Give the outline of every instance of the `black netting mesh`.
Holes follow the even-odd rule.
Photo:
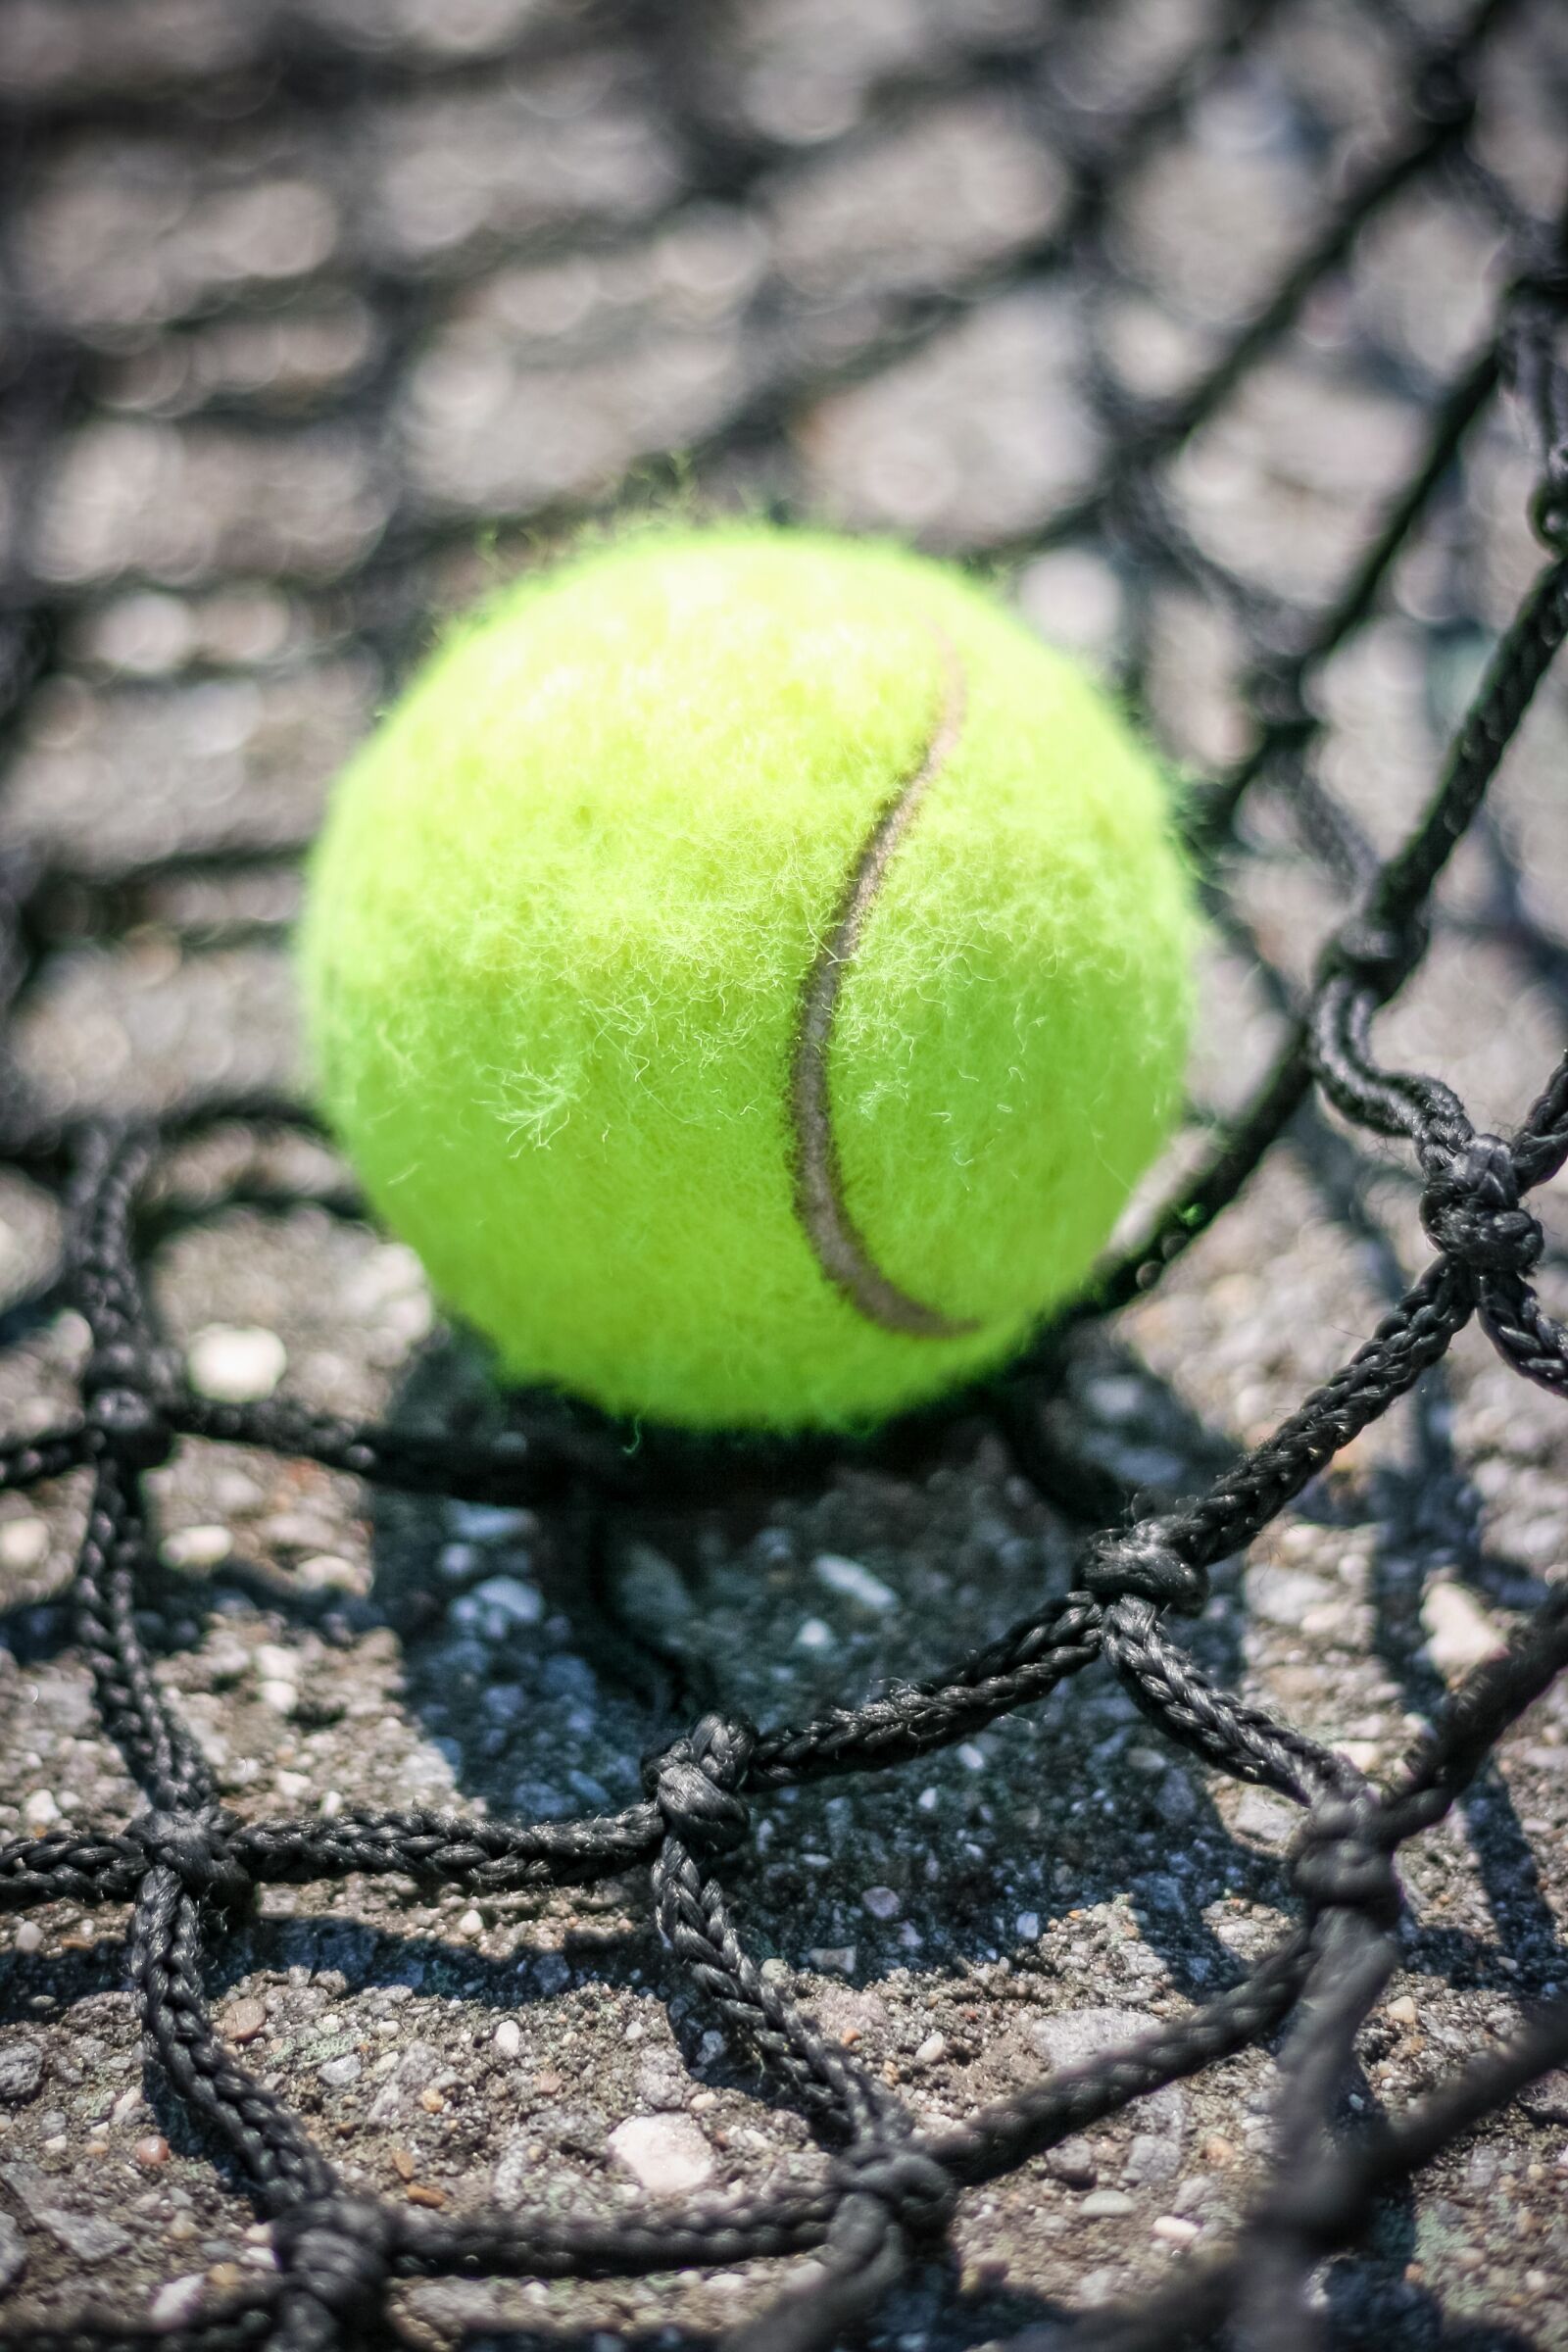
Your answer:
[[[781,2278],[739,2330],[751,2352],[810,2352],[876,2326],[975,2190],[1252,2044],[1276,2050],[1271,2136],[1237,2228],[1079,2321],[1074,2344],[1310,2344],[1330,2326],[1313,2280],[1398,2183],[1568,2056],[1568,2010],[1547,1997],[1483,2053],[1455,2047],[1415,2103],[1342,2102],[1358,2037],[1397,1964],[1403,1845],[1443,1820],[1568,1658],[1568,1597],[1547,1576],[1501,1652],[1460,1681],[1397,1767],[1377,1777],[1214,1680],[1172,1622],[1474,1325],[1523,1385],[1568,1390],[1568,1342],[1537,1293],[1546,1241],[1532,1199],[1568,1156],[1568,1059],[1479,1128],[1455,1091],[1386,1050],[1436,935],[1449,957],[1429,1039],[1502,960],[1521,1030],[1559,1031],[1568,951],[1530,876],[1530,822],[1499,826],[1488,799],[1568,628],[1568,257],[1560,224],[1568,27],[1552,5],[1324,5],[652,8],[399,0],[12,0],[0,23],[7,186],[3,667],[13,778],[0,874],[0,979],[11,1017],[0,1124],[12,1222],[0,1486],[60,1491],[75,1557],[54,1595],[142,1809],[50,1824],[0,1848],[0,1909],[130,1904],[129,1971],[156,2073],[270,2232],[271,2265],[167,2316],[167,2344],[318,2346],[384,2334],[397,2281],[448,2277],[583,2281],[778,2260]],[[526,1401],[506,1423],[369,1420],[189,1378],[148,1297],[155,1250],[237,1203],[354,1212],[314,1159],[299,1173],[275,943],[329,769],[442,608],[606,504],[671,498],[824,513],[1006,562],[1040,625],[1106,661],[1196,778],[1188,805],[1221,940],[1217,1050],[1176,1167],[1082,1310],[996,1383],[884,1439],[858,1466],[914,1475],[978,1429],[1023,1484],[1078,1519],[1067,1587],[966,1655],[922,1631],[923,1673],[760,1729],[722,1697],[650,1757],[635,1800],[564,1818],[403,1805],[292,1819],[259,1795],[229,1810],[156,1650],[170,1573],[156,1525],[177,1464],[214,1444],[322,1466],[382,1489],[531,1511],[585,1562],[619,1525],[838,1476],[835,1449],[692,1447]],[[1099,1662],[1173,1746],[1300,1808],[1288,1867],[1297,1924],[1215,1994],[1172,2005],[1120,2046],[1038,2073],[939,2127],[807,2013],[747,1943],[748,1860],[758,1800],[832,1775],[848,1783],[974,1738]],[[211,2017],[203,1980],[259,1888],[381,1877],[477,1898],[615,1880],[641,1871],[682,1982],[809,2130],[816,2155],[677,2202],[404,2200],[353,2173],[354,2136],[308,2129]],[[1236,1202],[1267,1154],[1306,1150],[1341,1171],[1358,1134],[1400,1201],[1414,1188],[1429,1254],[1368,1337],[1281,1418],[1264,1391],[1248,1446],[1151,1503],[1065,1446],[1059,1400],[1078,1353]],[[108,1014],[123,966],[173,943],[217,992],[179,1017],[151,990],[131,1051]],[[101,2271],[77,2294],[98,2316],[18,2333],[33,2345],[141,2343]],[[1416,760],[1364,715],[1425,692],[1438,750]],[[67,1307],[80,1338],[60,1359],[38,1348]]]

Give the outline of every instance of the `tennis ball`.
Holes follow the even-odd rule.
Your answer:
[[[853,1427],[930,1397],[1004,1357],[1080,1281],[1172,1120],[1184,1059],[1193,915],[1163,785],[1151,757],[1088,678],[957,570],[887,546],[754,525],[634,536],[521,581],[453,634],[341,776],[311,871],[301,952],[308,1033],[325,1109],[378,1212],[420,1254],[440,1298],[492,1340],[507,1379],[564,1388],[612,1411],[696,1428]]]

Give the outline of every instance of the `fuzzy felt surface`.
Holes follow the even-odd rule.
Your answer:
[[[418,1251],[443,1301],[492,1339],[506,1378],[559,1385],[612,1411],[700,1428],[855,1426],[929,1397],[1007,1354],[1081,1280],[1177,1109],[1189,1016],[1194,915],[1157,766],[1101,691],[956,570],[891,547],[758,526],[637,535],[522,581],[450,637],[341,776],[312,866],[300,952],[309,1042],[323,1105],[380,1216]],[[791,1097],[803,1002],[868,837],[923,762],[931,771],[836,968],[823,1062],[834,1178],[848,1224],[887,1283],[934,1311],[940,1331],[891,1330],[832,1278],[800,1214],[801,1138]]]

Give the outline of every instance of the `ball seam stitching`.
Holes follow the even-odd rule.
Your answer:
[[[939,654],[942,693],[936,718],[916,764],[881,809],[847,878],[833,916],[802,984],[792,1044],[789,1085],[794,1210],[823,1275],[859,1313],[882,1328],[917,1338],[957,1338],[979,1330],[977,1321],[948,1315],[902,1289],[881,1269],[849,1207],[831,1107],[828,1064],[842,983],[893,858],[960,738],[966,710],[966,682],[958,653],[944,630],[926,622]]]

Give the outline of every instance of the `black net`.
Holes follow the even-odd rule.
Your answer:
[[[1568,1157],[1568,1059],[1547,1067],[1568,986],[1544,783],[1503,819],[1488,802],[1568,627],[1568,261],[1561,226],[1568,26],[1551,5],[1329,5],[645,8],[397,0],[12,0],[0,24],[8,188],[3,660],[13,778],[0,877],[6,1278],[0,1487],[49,1505],[0,1521],[14,1656],[79,1661],[120,1763],[99,1817],[40,1797],[26,1690],[10,1683],[14,1838],[0,1849],[0,1910],[44,1917],[13,1949],[13,2010],[91,2027],[126,1964],[165,2129],[253,2207],[255,2264],[206,2264],[152,2305],[165,2344],[328,2346],[410,2325],[409,2281],[532,2280],[567,2334],[618,2325],[589,2283],[717,2273],[745,2293],[747,2352],[808,2352],[878,2328],[904,2346],[1011,2334],[1042,2310],[941,2284],[967,2202],[1025,2168],[1041,2202],[1093,2175],[1084,2135],[1262,2049],[1262,2143],[1224,2230],[1168,2217],[1162,2268],[1125,2279],[1058,2235],[1052,2260],[1086,2286],[1073,2343],[1308,2345],[1341,2326],[1323,2279],[1417,2175],[1568,2057],[1549,1918],[1484,1964],[1469,1934],[1427,1936],[1428,1973],[1516,1992],[1505,2016],[1434,2037],[1419,2097],[1386,2096],[1360,2073],[1410,1933],[1401,1875],[1568,1660],[1568,1598],[1550,1543],[1516,1570],[1507,1643],[1424,1698],[1402,1758],[1302,1733],[1211,1669],[1203,1643],[1246,1553],[1293,1508],[1336,1537],[1331,1470],[1471,1332],[1548,1400],[1568,1389],[1568,1345],[1536,1287],[1553,1256],[1534,1200]],[[243,1328],[174,1344],[162,1268],[183,1250],[187,1285],[272,1231],[318,1260],[356,1209],[290,1093],[281,935],[324,778],[441,609],[607,505],[671,500],[819,513],[1005,561],[1040,625],[1103,660],[1196,778],[1187,806],[1216,922],[1214,1037],[1182,1151],[1090,1299],[1000,1379],[862,1448],[696,1446],[482,1389],[374,1416],[320,1332],[316,1375],[272,1396]],[[191,1572],[211,1570],[220,1635],[258,1609],[308,1625],[330,1674],[387,1621],[330,1556],[280,1568],[191,1518],[186,1481],[207,1457],[299,1496],[385,1490],[378,1526],[525,1644],[528,1588],[484,1578],[483,1528],[520,1527],[600,1615],[628,1530],[646,1540],[792,1495],[838,1590],[882,1610],[887,1586],[830,1550],[823,1499],[850,1490],[963,1586],[949,1503],[968,1462],[1048,1528],[1016,1620],[942,1661],[944,1608],[913,1609],[882,1688],[757,1725],[690,1637],[644,1643],[690,1716],[651,1742],[644,1705],[641,1789],[573,1804],[288,1808],[225,1765],[223,1672]],[[773,1800],[939,1755],[1016,1720],[1076,1740],[1062,1687],[1078,1676],[1168,1746],[1298,1811],[1272,1886],[1290,1918],[1203,1989],[1200,1968],[1104,2047],[1037,2040],[1035,2064],[936,2115],[910,2089],[940,2049],[877,2065],[790,1989],[810,1885],[761,1873]],[[649,1876],[675,2014],[732,2054],[734,2092],[803,2119],[798,2147],[673,2199],[600,2193],[541,2120],[520,2194],[359,2161],[376,2114],[300,2118],[253,1999],[213,2016],[206,1984],[270,1919],[326,1922],[388,1879],[415,1907],[457,1893],[468,1935],[645,1901]],[[127,2227],[91,2241],[90,2168],[111,2150],[109,2111],[61,2113],[46,2166],[0,2157],[0,2177],[55,2251],[19,2342],[105,2346],[149,2340],[99,2261],[132,2254]],[[1248,1321],[1222,1380],[1248,1442],[1152,1468],[1087,1444],[1082,1367],[1127,1386],[1113,1332],[1175,1297],[1154,1353],[1212,1348],[1243,1285]],[[1246,1226],[1250,1181],[1289,1155],[1307,1167],[1386,1309],[1358,1344],[1296,1333],[1290,1223]],[[1442,1402],[1422,1425],[1415,1566],[1478,1556]],[[913,1891],[870,1890],[917,1952],[923,1905],[977,1903],[996,1846],[953,1838]],[[1388,1047],[1454,1037],[1499,1132]],[[1458,2342],[1413,2263],[1395,2301],[1343,2322]],[[1525,1826],[1481,1855],[1495,1906],[1544,1904]],[[1563,2278],[1536,2213],[1508,2324]],[[1037,1884],[1067,1893],[1095,1859],[1067,1831]],[[461,1497],[470,1538],[434,1562],[430,1500]],[[1315,1605],[1276,1565],[1276,1622]],[[1172,1799],[1154,1844],[1198,1840]],[[26,2041],[0,2090],[27,2092]]]

